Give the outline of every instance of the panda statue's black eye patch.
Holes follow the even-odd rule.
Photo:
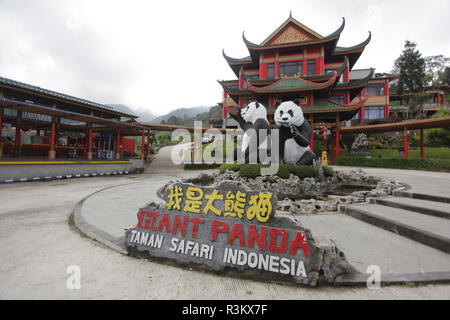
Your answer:
[[[290,110],[288,112],[291,117],[293,117],[293,112],[294,111]]]
[[[283,115],[284,112],[282,111],[284,110],[280,110],[280,115]]]

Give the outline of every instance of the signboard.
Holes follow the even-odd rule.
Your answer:
[[[304,284],[315,285],[318,279],[320,266],[322,262],[323,251],[315,245],[309,232],[289,220],[274,217],[276,198],[270,193],[247,190],[231,182],[225,182],[219,185],[211,187],[202,187],[185,183],[175,183],[165,189],[163,197],[166,203],[140,209],[137,215],[137,226],[126,231],[126,244],[129,255],[141,257],[168,259],[182,264],[225,273],[237,273],[253,278],[268,278],[276,280],[287,280]]]

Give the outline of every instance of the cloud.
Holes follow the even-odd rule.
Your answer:
[[[0,76],[6,77],[102,103],[126,104],[133,108],[146,108],[156,114],[163,114],[178,107],[214,104],[221,101],[222,91],[216,80],[233,79],[235,75],[222,57],[221,51],[224,47],[227,54],[233,57],[247,56],[248,52],[241,38],[243,30],[250,41],[261,42],[287,18],[290,10],[295,18],[323,35],[333,32],[340,24],[342,16],[346,17],[346,27],[340,39],[339,46],[350,46],[365,40],[368,30],[372,31],[372,41],[358,62],[356,68],[376,67],[378,71],[389,71],[393,61],[401,52],[404,40],[415,40],[426,55],[439,54],[449,55],[446,15],[450,6],[448,1],[430,0],[425,3],[408,1],[286,1],[274,3],[268,0],[252,1],[229,0],[225,3],[217,1],[188,1],[44,0],[0,0],[0,31],[2,35],[2,47],[0,51]],[[399,14],[407,10],[409,14]]]

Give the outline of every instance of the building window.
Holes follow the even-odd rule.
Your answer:
[[[313,60],[308,60],[307,63],[307,75],[315,75],[316,73],[316,61],[315,59]]]
[[[376,119],[385,118],[385,106],[367,106],[365,107],[364,118],[367,119]]]
[[[330,100],[337,103],[344,104],[345,102],[345,96],[343,95],[338,95],[336,96],[330,96],[329,100]]]
[[[307,104],[308,100],[307,101],[307,96],[300,96],[299,99],[299,104]]]
[[[298,75],[302,75],[302,61],[294,61],[292,62],[280,62],[279,65],[280,71],[280,75],[285,76],[289,76],[287,77]]]
[[[385,95],[384,90],[384,85],[383,83],[380,83],[376,84],[370,84],[365,87],[365,92],[370,96],[383,96]]]
[[[271,64],[267,64],[267,78],[275,78],[275,64],[273,63],[269,63]]]

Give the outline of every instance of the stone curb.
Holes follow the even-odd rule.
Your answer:
[[[400,190],[396,191],[395,190],[393,194],[395,196],[406,197],[418,199],[422,200],[426,200],[438,202],[450,203],[450,197],[441,196],[431,195],[420,193],[411,192],[407,192]]]
[[[450,272],[429,272],[425,273],[394,274],[392,273],[381,274],[381,284],[419,283],[424,283],[443,282],[450,281]],[[335,285],[338,286],[363,285],[367,285],[367,281],[371,274],[357,273],[359,274],[346,274],[337,276],[335,280]]]
[[[123,237],[115,237],[88,223],[84,218],[82,212],[84,202],[92,196],[109,189],[126,185],[138,183],[139,182],[132,182],[100,189],[88,195],[78,202],[73,213],[73,219],[75,227],[80,233],[93,240],[98,242],[115,251],[121,254],[128,256]],[[401,274],[382,274],[381,283],[388,284],[411,283],[420,283],[424,282],[428,283],[435,282],[441,282],[450,281],[450,272],[429,272],[427,273]],[[366,285],[369,274],[361,273],[352,273],[337,276],[334,281],[334,286]],[[341,208],[345,208],[345,206],[340,206]]]
[[[375,203],[395,208],[405,209],[405,210],[417,212],[423,214],[437,217],[442,218],[450,219],[450,213],[440,210],[429,208],[421,207],[413,205],[395,202],[394,201],[390,201],[390,198],[376,198],[372,200]]]
[[[340,212],[373,225],[400,235],[423,244],[437,249],[450,254],[450,239],[427,231],[423,230],[386,218],[375,215],[362,209],[348,206],[340,206]]]
[[[53,180],[70,179],[74,178],[87,177],[108,176],[115,175],[120,175],[129,174],[129,172],[127,171],[113,171],[115,172],[101,173],[92,173],[76,174],[72,175],[72,174],[54,176],[50,176],[36,177],[30,178],[10,179],[0,180],[0,184],[4,184],[22,182],[48,181]]]
[[[139,182],[132,182],[109,187],[103,188],[92,193],[88,195],[81,200],[77,203],[72,214],[75,228],[82,234],[93,240],[94,240],[124,255],[128,255],[125,245],[124,241],[124,237],[115,237],[104,231],[89,223],[84,219],[82,211],[84,202],[92,196],[105,190],[126,185],[134,184]],[[124,233],[125,236],[125,230]]]

